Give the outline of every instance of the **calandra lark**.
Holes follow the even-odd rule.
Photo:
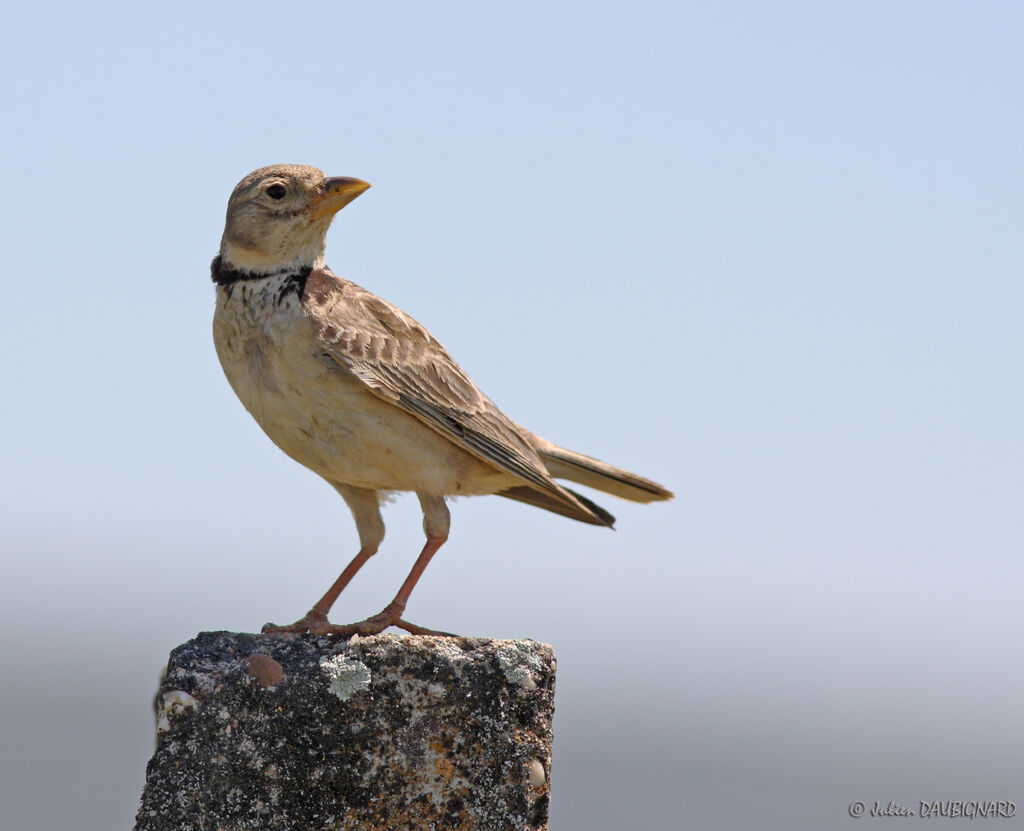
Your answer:
[[[401,619],[409,596],[429,561],[448,537],[450,519],[446,496],[497,494],[595,525],[611,526],[615,518],[587,498],[554,482],[560,477],[636,502],[663,500],[673,496],[657,483],[556,445],[512,422],[486,397],[427,330],[400,309],[328,270],[324,258],[326,234],[335,214],[371,186],[356,178],[329,178],[314,167],[278,164],[254,171],[241,180],[230,196],[220,251],[211,268],[217,296],[213,330],[218,357],[232,388],[264,431],[286,454],[326,479],[343,497],[354,517],[362,547],[326,593],[301,620],[287,626],[265,625],[266,632],[378,633],[392,624],[420,634],[430,632]],[[415,491],[423,510],[426,543],[399,592],[381,613],[355,624],[331,625],[326,618],[334,601],[363,564],[377,551],[385,532],[380,510],[382,497],[393,491]]]

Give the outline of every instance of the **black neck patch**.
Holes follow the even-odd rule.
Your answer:
[[[230,295],[236,284],[243,283],[251,283],[273,277],[280,276],[283,272],[278,272],[269,274],[238,269],[223,263],[219,253],[211,262],[211,281],[217,285],[225,287]],[[306,266],[302,268],[287,272],[288,278],[282,289],[278,302],[287,294],[293,291],[301,297],[304,291],[306,282],[312,271],[312,266]]]

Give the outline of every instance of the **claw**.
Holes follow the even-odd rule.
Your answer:
[[[325,630],[331,627],[325,615],[312,610],[301,619],[291,624],[285,625],[278,625],[271,623],[264,624],[260,631],[265,634],[307,633],[318,634],[325,634]]]
[[[394,625],[415,635],[424,635],[448,637],[460,637],[454,633],[438,630],[434,630],[416,625],[403,619],[399,619]]]

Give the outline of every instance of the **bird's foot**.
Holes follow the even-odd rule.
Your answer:
[[[311,610],[301,619],[291,624],[285,625],[279,625],[272,623],[265,623],[260,631],[264,634],[276,634],[299,633],[326,634],[332,627],[325,614]]]
[[[347,636],[356,635],[370,635],[377,634],[392,626],[402,629],[416,635],[426,635],[456,637],[453,633],[425,628],[405,620],[400,616],[404,608],[392,603],[380,613],[358,622],[350,624],[332,624],[327,621],[326,615],[312,610],[301,619],[291,624],[282,626],[268,623],[263,626],[261,631],[266,634],[307,633],[318,635],[330,634]]]

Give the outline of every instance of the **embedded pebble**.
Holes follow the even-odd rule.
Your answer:
[[[283,669],[280,663],[265,654],[255,653],[242,660],[247,666],[249,675],[259,684],[265,688],[276,686],[284,679]]]
[[[179,715],[188,710],[195,710],[199,704],[198,700],[188,693],[182,690],[172,690],[163,694],[161,698],[161,704],[157,719],[157,734],[170,731],[170,717]]]

